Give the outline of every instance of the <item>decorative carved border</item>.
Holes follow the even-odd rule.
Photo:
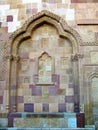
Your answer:
[[[35,15],[34,15],[31,17],[24,23],[22,27],[18,29],[13,33],[10,35],[9,40],[5,43],[5,47],[7,43],[7,46],[11,45],[11,44],[15,39],[17,37],[20,35],[25,33],[26,31],[26,36],[25,34],[23,37],[30,36],[30,34],[27,34],[26,29],[27,31],[27,27],[28,28],[30,24],[34,23],[34,21],[36,21],[43,17],[44,16],[48,17],[48,18],[53,20],[59,23],[57,24],[60,25],[62,27],[63,31],[70,33],[76,40],[78,43],[78,45],[83,46],[98,46],[98,42],[96,39],[95,42],[83,42],[78,32],[73,29],[69,26],[67,24],[65,20],[59,16],[47,10],[42,10],[42,11]]]
[[[11,104],[11,91],[12,79],[14,83],[14,84],[16,87],[16,89],[18,85],[17,78],[18,74],[17,70],[17,66],[20,58],[18,52],[19,47],[21,43],[25,40],[30,39],[32,37],[32,33],[35,29],[39,27],[43,24],[45,23],[54,27],[57,29],[59,37],[65,37],[63,38],[67,39],[72,43],[73,53],[79,55],[75,55],[74,59],[75,58],[79,58],[80,55],[78,51],[79,51],[79,44],[82,44],[82,41],[79,34],[74,30],[70,27],[68,26],[64,19],[63,19],[57,15],[50,12],[46,10],[44,10],[42,11],[28,19],[23,25],[20,29],[16,30],[10,37],[8,41],[4,46],[5,52],[5,56],[7,60],[8,64],[8,77],[7,82],[9,93],[9,111],[12,111],[13,108],[13,111],[17,111],[17,102],[15,99],[14,104]],[[14,73],[12,73],[12,66],[14,66]],[[17,96],[17,88],[15,92],[16,96]],[[76,68],[79,66],[75,65]],[[75,78],[78,78],[76,75],[75,76]],[[14,80],[13,80],[13,76],[14,76]],[[77,84],[76,86],[78,86]],[[11,106],[12,105],[14,106]]]
[[[9,39],[5,45],[8,49],[8,47],[11,48],[12,48],[13,44],[18,41],[18,43],[25,39],[27,39],[31,37],[31,33],[33,30],[34,29],[39,26],[40,26],[40,24],[45,22],[54,26],[57,28],[60,36],[66,37],[70,40],[71,38],[71,41],[74,47],[77,48],[79,44],[82,45],[83,43],[83,42],[80,36],[77,31],[76,31],[67,25],[67,24],[64,19],[57,15],[52,13],[53,12],[49,12],[48,10],[44,10],[38,13],[39,14],[34,15],[27,20],[20,29],[16,30],[13,34],[12,32],[12,35],[10,35]],[[17,46],[16,44],[16,47],[18,50]],[[12,51],[11,49],[10,52]],[[76,44],[78,45],[75,45]]]

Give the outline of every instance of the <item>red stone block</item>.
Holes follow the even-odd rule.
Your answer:
[[[72,3],[87,3],[87,0],[71,0]]]
[[[92,2],[98,3],[98,0],[92,0]]]
[[[71,0],[71,3],[78,3],[78,0]]]
[[[3,104],[3,96],[0,96],[0,104]]]
[[[13,16],[12,15],[8,15],[7,18],[7,22],[12,22],[13,20]]]
[[[77,120],[77,127],[84,128],[85,126],[85,117],[84,113],[78,113],[76,114]]]

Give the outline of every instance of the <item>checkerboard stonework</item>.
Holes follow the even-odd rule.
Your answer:
[[[27,0],[15,1],[7,0],[1,0],[0,3],[0,127],[31,127],[33,121],[33,127],[51,127],[52,128],[57,127],[58,129],[67,127],[71,128],[82,127],[88,127],[85,125],[91,125],[95,124],[97,128],[97,122],[96,113],[98,113],[98,87],[97,89],[98,81],[98,26],[97,28],[98,22],[98,1],[94,0]]]

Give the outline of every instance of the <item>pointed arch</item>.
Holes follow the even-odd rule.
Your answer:
[[[17,86],[18,88],[18,79],[19,75],[18,72],[19,58],[21,59],[21,55],[20,57],[19,52],[20,46],[25,40],[32,40],[32,35],[38,28],[44,24],[51,25],[53,27],[54,27],[58,34],[57,34],[59,38],[63,38],[67,40],[66,41],[68,40],[68,43],[70,40],[71,45],[71,49],[70,54],[71,52],[70,56],[73,52],[74,53],[78,54],[78,47],[82,42],[82,41],[78,33],[70,27],[67,24],[61,17],[48,11],[44,10],[39,13],[33,16],[25,22],[23,26],[19,29],[14,32],[10,37],[8,41],[5,45],[5,49],[7,49],[8,67],[8,77],[7,81],[9,93],[9,101],[10,111],[14,109],[17,111],[17,99],[14,100],[12,105],[11,94],[11,88],[14,84],[16,92],[12,94],[17,98],[19,96],[17,96],[18,91]],[[46,72],[50,75],[48,76],[52,75],[52,71],[51,62],[49,67],[49,65],[45,66],[45,70],[47,70],[51,71],[49,72],[50,73]],[[74,65],[74,70],[77,70],[78,66],[79,65]],[[78,79],[78,71],[76,75],[76,72],[74,78]],[[49,54],[48,56],[52,57],[51,56],[48,52],[47,54]],[[39,54],[35,57],[37,57],[41,54]],[[54,42],[50,42],[53,44],[54,44]],[[44,51],[44,50],[45,49],[41,50]],[[34,66],[36,64],[35,62]],[[47,81],[48,79],[48,78],[46,79]],[[49,80],[50,82],[52,81],[50,80]],[[45,53],[40,53],[43,54]],[[33,41],[29,41],[31,42]],[[33,49],[32,51],[34,51]],[[52,77],[48,77],[50,78]],[[75,83],[77,84],[79,83]],[[74,85],[76,86],[78,85]],[[52,58],[53,60],[53,57]]]
[[[94,78],[95,77],[97,77],[98,79],[98,73],[94,72],[95,73],[91,73],[89,77],[88,77],[90,80]]]
[[[16,30],[10,37],[7,43],[7,47],[11,48],[9,52],[14,55],[17,55],[18,51],[18,48],[22,41],[26,40],[27,39],[31,38],[32,32],[37,28],[43,24],[45,24],[43,23],[49,24],[55,27],[57,30],[60,37],[64,37],[70,40],[72,44],[73,50],[75,53],[78,52],[78,45],[82,43],[82,41],[78,33],[70,27],[67,24],[64,19],[57,15],[53,13],[46,10],[44,10],[42,11],[28,19],[23,25],[20,29]]]

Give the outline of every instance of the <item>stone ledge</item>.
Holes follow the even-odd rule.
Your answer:
[[[98,20],[96,19],[78,19],[80,20],[76,20],[77,25],[98,25]]]
[[[0,128],[0,130],[95,130],[95,128],[18,128],[14,127],[16,128]]]

